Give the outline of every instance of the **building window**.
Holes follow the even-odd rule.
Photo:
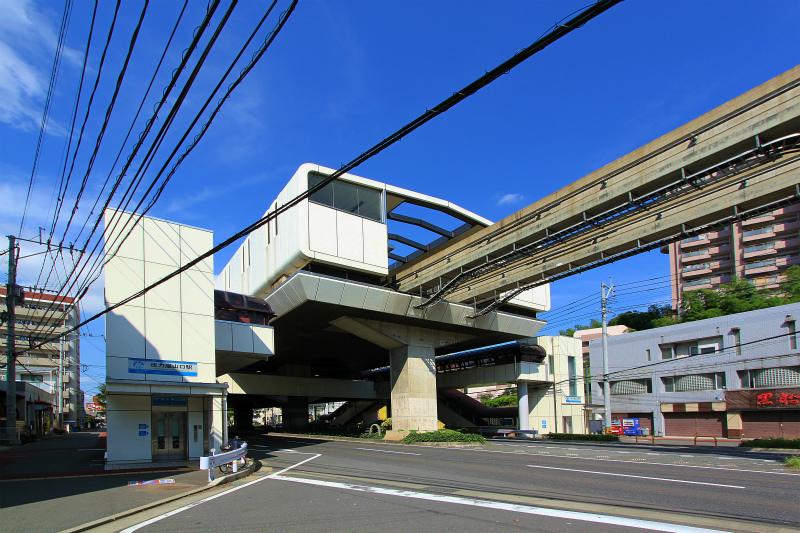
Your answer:
[[[723,389],[726,388],[725,376],[724,372],[719,372],[715,373],[663,377],[662,380],[666,392],[682,392]]]
[[[693,345],[689,347],[689,355],[693,356],[705,354],[712,354],[716,352],[718,348],[717,345]]]
[[[701,278],[689,280],[684,281],[684,286],[687,287],[697,286],[710,284],[710,278],[706,277],[705,278]]]
[[[552,355],[548,355],[548,360],[549,374],[554,375],[554,356]]]
[[[710,268],[710,264],[706,262],[706,263],[691,264],[683,267],[683,272],[688,272],[707,269]]]
[[[766,259],[750,263],[745,263],[744,267],[745,271],[760,268],[775,266],[776,262],[775,258]]]
[[[684,257],[691,257],[703,255],[708,253],[708,249],[697,249],[699,250],[695,250],[688,252],[683,252],[681,255]]]
[[[646,359],[648,362],[651,361],[651,351],[650,349],[646,349]]]
[[[573,356],[569,356],[567,361],[568,363],[569,392],[569,396],[578,396],[577,387],[577,379],[576,358]]]
[[[673,347],[672,345],[665,345],[667,346],[662,346],[660,347],[661,351],[661,359],[663,360],[672,359],[674,358],[674,354]]]
[[[335,180],[310,195],[310,201],[382,223],[382,195],[381,191],[371,188],[340,180]],[[308,174],[309,188],[313,187],[324,180],[325,176],[318,174]]]
[[[772,242],[767,242],[767,243],[745,246],[743,250],[745,254],[746,253],[751,253],[761,251],[774,249],[776,243]]]
[[[650,379],[638,379],[634,380],[623,380],[610,383],[610,391],[612,396],[619,395],[623,395],[644,394],[652,392],[652,384]]]
[[[738,372],[742,388],[762,388],[773,387],[796,386],[800,385],[800,367],[775,367],[774,368],[743,370]]]
[[[681,243],[685,243],[683,244],[694,242],[705,239],[707,235],[703,234],[699,234],[682,239]]]
[[[773,226],[772,225],[759,228],[748,230],[743,232],[743,237],[747,237],[769,233],[773,232]]]

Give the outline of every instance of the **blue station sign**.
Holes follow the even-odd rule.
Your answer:
[[[198,375],[198,363],[196,362],[165,360],[128,358],[128,374],[163,375],[195,377]]]

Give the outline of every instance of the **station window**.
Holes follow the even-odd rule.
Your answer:
[[[339,180],[335,180],[310,195],[310,201],[373,220],[382,222],[382,211],[381,192],[375,189]],[[319,174],[309,174],[309,188],[313,187],[321,182],[325,177]]]

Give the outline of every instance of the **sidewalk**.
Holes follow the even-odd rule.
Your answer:
[[[46,532],[62,530],[205,486],[207,482],[207,472],[188,468],[117,472],[103,471],[104,435],[97,433],[73,433],[73,434],[49,437],[30,444],[0,450],[0,518],[3,532],[28,531]],[[174,484],[139,486],[128,486],[128,481],[144,481],[165,478],[174,479]]]

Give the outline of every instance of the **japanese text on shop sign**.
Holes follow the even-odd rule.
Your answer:
[[[784,392],[771,391],[759,393],[756,398],[756,407],[779,407],[800,406],[800,394]]]

